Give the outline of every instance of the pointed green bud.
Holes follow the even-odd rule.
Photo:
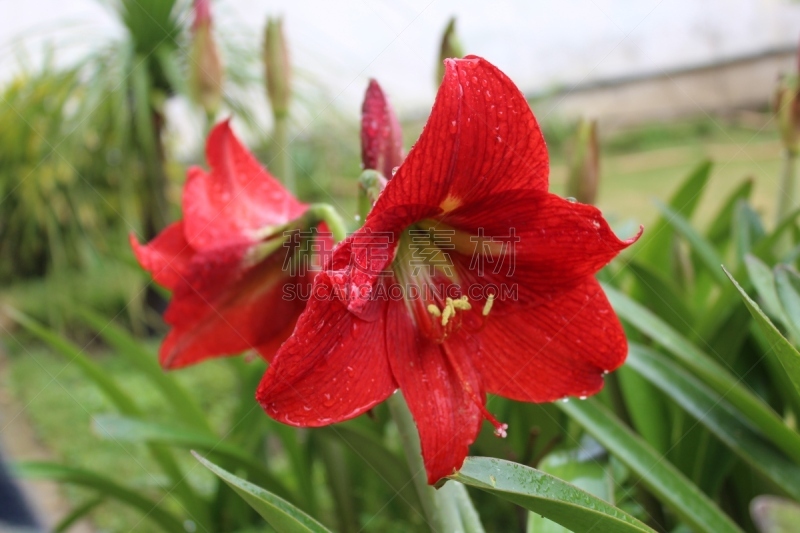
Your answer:
[[[269,17],[266,27],[263,54],[265,69],[265,75],[268,97],[275,117],[284,117],[288,115],[291,95],[291,70],[288,52],[282,28],[282,19]]]
[[[452,17],[448,23],[443,34],[440,49],[435,83],[438,87],[444,77],[445,71],[444,60],[450,58],[462,58],[464,54],[463,48],[456,33],[456,18]]]
[[[800,86],[797,75],[785,75],[780,81],[775,95],[774,110],[781,138],[785,149],[793,153],[797,153],[800,148]]]
[[[569,171],[567,187],[567,196],[574,197],[578,202],[586,204],[595,204],[597,197],[599,182],[599,151],[597,129],[597,122],[593,120],[581,120],[577,132],[569,159]]]
[[[212,30],[212,21],[210,9],[210,0],[194,0],[194,21],[192,27],[192,43],[189,86],[191,99],[203,108],[210,117],[216,113],[222,99],[223,67]]]

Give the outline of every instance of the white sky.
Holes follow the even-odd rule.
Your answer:
[[[800,35],[800,4],[781,0],[496,0],[215,0],[212,6],[218,31],[241,32],[259,40],[267,14],[283,14],[295,64],[324,84],[345,113],[356,113],[368,78],[375,76],[389,93],[400,114],[428,109],[434,93],[433,76],[440,34],[450,15],[458,16],[458,30],[467,52],[482,55],[503,69],[525,91],[695,64],[795,43]],[[42,42],[57,42],[57,58],[64,62],[121,31],[102,4],[105,0],[0,0],[0,80],[7,79],[18,68],[20,56],[26,64],[41,57]],[[29,56],[18,54],[24,47]]]

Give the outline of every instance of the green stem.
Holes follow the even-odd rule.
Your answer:
[[[449,481],[443,488],[451,487],[452,495],[458,509],[465,533],[485,533],[479,516],[470,498],[466,488],[463,484],[453,481]]]
[[[312,204],[309,208],[309,215],[317,219],[325,222],[331,232],[336,243],[340,242],[345,239],[347,231],[345,223],[341,216],[335,208],[328,204]]]
[[[421,501],[423,510],[433,531],[475,533],[485,533],[482,523],[465,487],[456,481],[449,481],[438,490],[427,484],[425,467],[422,458],[416,426],[401,393],[397,392],[388,399],[391,413],[400,434],[403,447],[412,475],[412,479]]]
[[[785,149],[783,153],[781,175],[778,193],[778,198],[776,208],[776,224],[780,224],[786,216],[797,204],[795,197],[796,194],[795,187],[796,164],[797,154],[792,150]]]
[[[358,181],[358,209],[362,220],[365,220],[367,216],[386,184],[386,179],[378,172],[372,169],[368,169],[363,171]]]
[[[276,156],[275,164],[274,168],[277,176],[282,179],[285,186],[291,193],[296,193],[296,187],[291,156],[289,150],[288,115],[274,115],[274,126],[273,137],[276,148],[278,152]]]
[[[459,511],[455,501],[451,496],[451,489],[445,491],[444,487],[438,491],[432,486],[427,483],[426,472],[421,453],[419,435],[414,421],[402,395],[399,391],[388,398],[387,402],[401,439],[405,456],[409,466],[415,488],[419,496],[425,516],[432,531],[448,532],[461,531],[461,521],[459,517]],[[445,487],[453,483],[448,481]]]

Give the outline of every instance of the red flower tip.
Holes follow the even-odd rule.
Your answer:
[[[642,235],[644,231],[644,226],[640,225],[639,229],[637,233],[637,234],[630,238],[622,241],[626,247],[631,245],[638,241],[639,239]]]
[[[203,25],[211,25],[211,18],[210,0],[195,0],[194,5],[194,17],[193,28],[195,29]]]
[[[364,169],[372,169],[381,172],[386,179],[391,179],[394,169],[400,165],[403,159],[402,136],[401,128],[396,116],[377,80],[371,79],[368,86],[362,108],[361,132],[362,154],[362,161]]]

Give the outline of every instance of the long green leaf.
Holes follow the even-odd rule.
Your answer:
[[[558,402],[558,406],[597,439],[612,454],[640,477],[644,485],[676,514],[698,533],[727,533],[743,531],[726,515],[697,487],[693,484],[671,464],[628,428],[611,413],[593,399],[580,401]]]
[[[183,521],[165,509],[158,503],[140,495],[138,491],[124,486],[106,477],[91,471],[64,465],[46,462],[25,462],[14,465],[14,472],[23,477],[37,479],[47,479],[82,486],[96,491],[107,498],[112,498],[142,512],[144,516],[169,533],[184,531]]]
[[[784,313],[778,316],[784,318],[784,323],[795,342],[800,341],[800,288],[800,279],[795,272],[785,265],[778,265],[775,269],[775,280],[776,290],[782,309]]]
[[[465,485],[480,489],[510,501],[575,531],[590,531],[600,533],[633,533],[652,532],[653,530],[633,517],[593,495],[544,472],[519,464],[494,458],[468,457],[459,471],[448,477]]]
[[[800,464],[800,434],[792,431],[772,409],[748,389],[737,379],[710,357],[641,305],[609,286],[603,285],[604,290],[616,312],[621,318],[658,343],[675,356],[688,369],[743,413],[753,425],[760,429],[773,443],[796,462]]]
[[[75,311],[83,321],[92,328],[111,346],[151,380],[171,405],[182,422],[200,430],[204,430],[211,434],[211,429],[207,418],[197,404],[194,398],[170,375],[165,372],[158,363],[156,355],[152,353],[126,331],[117,325],[91,310],[79,308]]]
[[[713,246],[697,231],[692,226],[687,219],[682,216],[679,212],[660,202],[656,202],[657,208],[661,211],[667,222],[677,233],[684,237],[704,265],[711,276],[715,278],[717,282],[724,283],[725,278],[720,269],[722,261]]]
[[[93,361],[79,348],[69,341],[45,327],[21,312],[6,305],[4,309],[6,314],[20,325],[53,348],[67,359],[70,364],[75,364],[91,381],[97,385],[110,401],[122,412],[128,415],[137,416],[142,413],[129,396]]]
[[[406,461],[393,453],[378,439],[371,434],[358,428],[351,424],[344,424],[320,429],[320,434],[327,438],[341,440],[352,452],[369,466],[399,497],[403,501],[422,514],[422,510],[417,493],[411,481],[412,477]]]
[[[782,321],[786,320],[780,300],[776,289],[773,271],[763,262],[758,258],[750,254],[744,257],[744,261],[749,279],[757,291],[762,300],[767,312],[776,317],[781,318]]]
[[[5,311],[8,316],[49,345],[58,353],[80,368],[83,373],[97,386],[120,412],[130,417],[139,417],[143,414],[128,394],[123,391],[112,378],[108,375],[77,346],[18,311],[6,305]],[[181,499],[196,521],[202,524],[208,520],[205,507],[200,499],[188,484],[179,466],[168,450],[155,446],[150,446],[149,450],[160,466],[173,482],[175,494]]]
[[[648,230],[639,246],[638,256],[654,267],[661,270],[665,274],[670,275],[668,266],[672,263],[671,258],[671,245],[673,233],[666,218],[662,215]],[[685,218],[689,218],[700,200],[701,194],[709,178],[712,166],[711,162],[705,161],[694,169],[671,198],[669,204],[674,210]]]
[[[746,418],[739,412],[728,404],[724,397],[715,393],[689,373],[657,352],[635,344],[630,344],[627,364],[665,393],[703,425],[713,432],[717,437],[746,462],[795,498],[800,498],[800,467],[788,460],[785,456],[764,440],[754,427],[746,422]]]
[[[173,426],[167,426],[139,420],[112,415],[94,416],[93,425],[98,436],[116,441],[140,443],[158,443],[188,449],[196,449],[218,456],[247,471],[254,479],[282,497],[290,500],[294,499],[289,489],[258,461],[252,458],[248,453],[237,446],[215,436],[200,432]]]
[[[754,181],[752,176],[744,180],[728,197],[714,217],[706,233],[706,238],[713,243],[718,243],[725,240],[730,234],[732,223],[738,202],[748,200],[752,192]]]
[[[254,509],[279,533],[325,533],[330,531],[311,517],[281,498],[232,474],[207,460],[195,452],[192,453],[198,461],[227,484]]]
[[[105,497],[103,495],[99,495],[88,500],[82,504],[74,508],[54,526],[53,531],[55,533],[62,533],[68,531],[77,522],[83,518],[105,501]]]
[[[747,294],[739,285],[733,277],[725,269],[725,273],[737,289],[751,314],[759,327],[766,336],[771,345],[772,349],[783,366],[787,374],[793,383],[798,394],[800,394],[800,354],[794,347],[780,332],[772,323],[760,308]]]

